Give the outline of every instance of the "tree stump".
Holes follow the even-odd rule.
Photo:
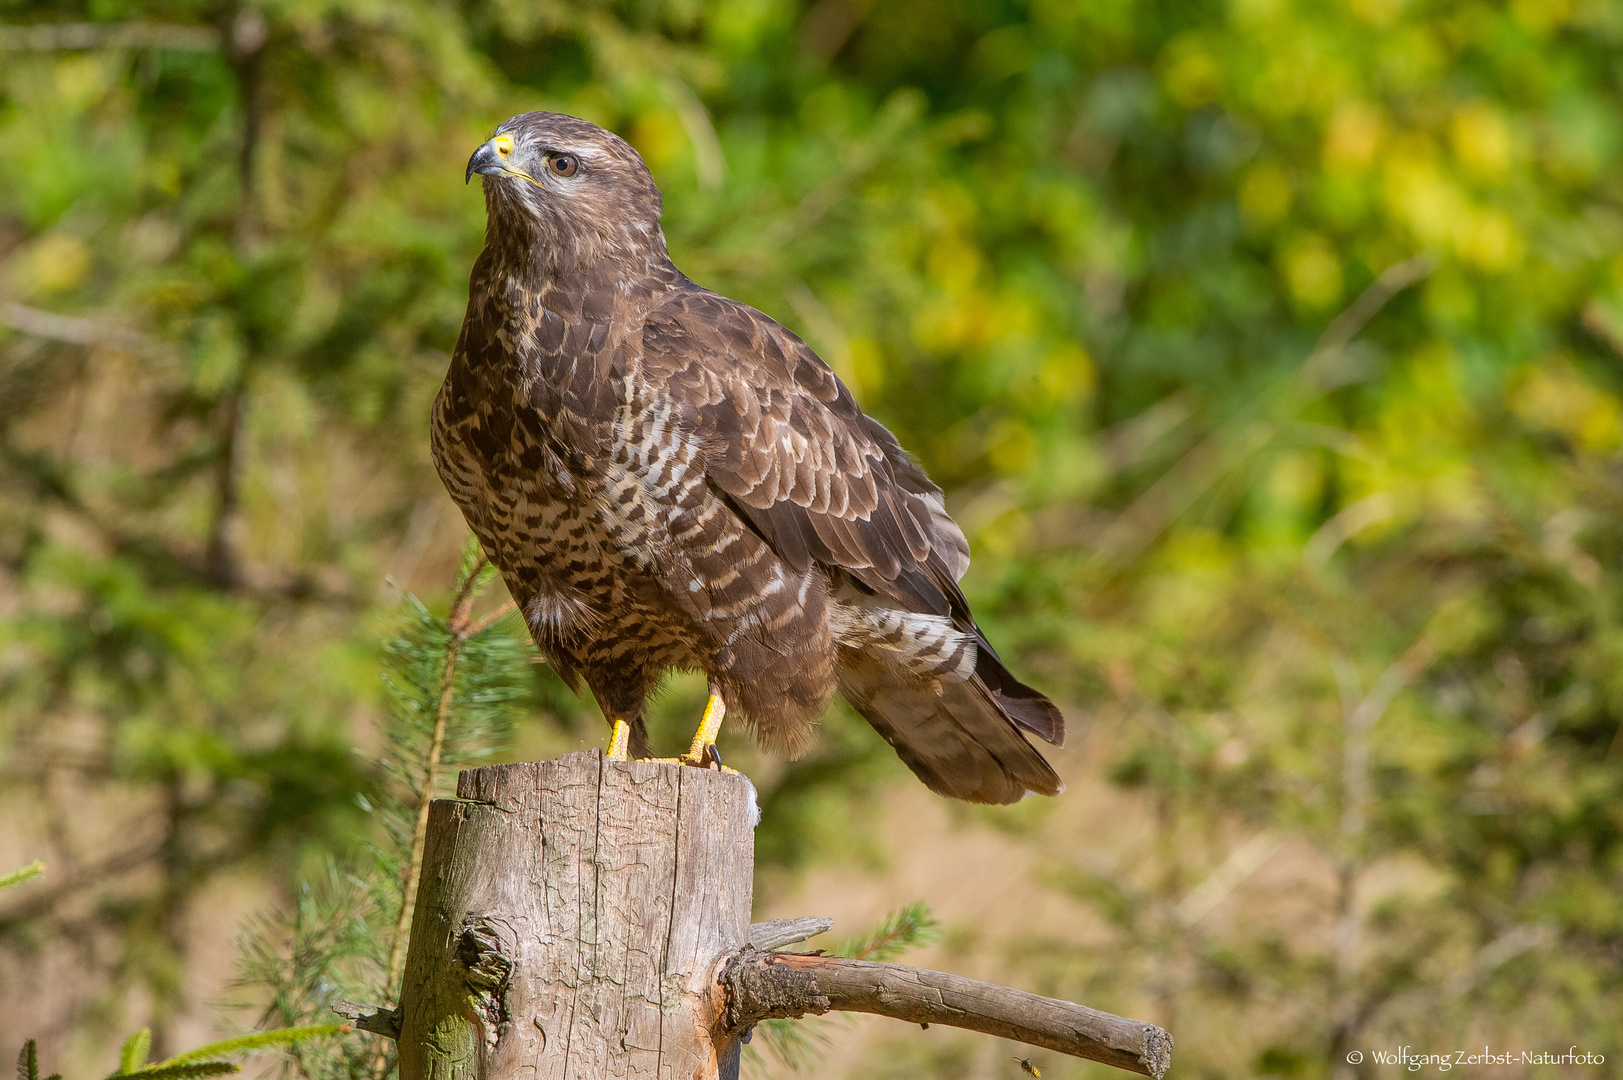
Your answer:
[[[702,1078],[736,1076],[739,1045],[720,1028],[724,1002],[717,980],[720,959],[747,944],[753,872],[754,789],[742,775],[638,761],[609,761],[593,750],[548,762],[496,766],[462,772],[456,800],[437,800],[432,808],[403,984],[400,1047],[401,1080],[563,1079],[567,1077]]]
[[[432,803],[399,1009],[372,1012],[345,1002],[338,1008],[364,1029],[399,1038],[400,1080],[555,1080],[618,1077],[634,1080],[718,1080],[737,1077],[741,1043],[759,1020],[846,1009],[974,1029],[1160,1077],[1169,1064],[1172,1039],[1161,1028],[1073,1004],[932,971],[773,950],[828,928],[829,919],[803,919],[750,926],[755,789],[744,776],[655,761],[609,761],[595,750],[547,762],[494,766],[461,773],[457,799]]]

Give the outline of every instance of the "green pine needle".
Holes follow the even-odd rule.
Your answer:
[[[149,1027],[140,1029],[127,1040],[120,1052],[119,1074],[131,1074],[141,1069],[147,1064],[151,1043],[151,1031]]]
[[[0,876],[0,891],[15,886],[44,875],[45,870],[45,864],[37,860],[32,863],[14,871]]]
[[[844,943],[834,950],[835,954],[861,960],[880,961],[893,960],[909,950],[928,944],[938,936],[938,924],[924,901],[916,901],[889,913],[880,926]]]
[[[41,1080],[39,1073],[37,1043],[35,1039],[28,1039],[19,1054],[17,1064],[18,1080]],[[44,1080],[62,1080],[61,1074],[53,1074]]]
[[[494,563],[484,559],[484,552],[477,537],[470,535],[463,545],[460,564],[453,588],[453,594],[461,594],[466,588],[476,593],[481,591],[493,581],[497,574],[497,568]],[[469,581],[470,574],[477,574],[470,587]]]
[[[184,1064],[158,1064],[130,1072],[120,1072],[109,1075],[106,1080],[197,1080],[201,1078],[219,1076],[239,1071],[240,1067],[234,1063],[223,1061],[203,1061]]]
[[[349,1030],[348,1025],[329,1024],[282,1028],[212,1043],[167,1059],[152,1068],[186,1065],[205,1059],[252,1052],[271,1047],[286,1046],[343,1033]],[[140,1075],[148,1075],[143,1071]]]
[[[760,1021],[754,1029],[750,1050],[757,1050],[755,1044],[760,1044],[761,1050],[769,1051],[792,1072],[800,1073],[816,1062],[832,1040],[828,1033],[814,1024],[809,1025],[799,1020],[783,1018]]]

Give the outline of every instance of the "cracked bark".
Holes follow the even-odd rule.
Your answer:
[[[1170,1065],[1173,1038],[1159,1027],[1068,1002],[941,972],[819,954],[765,952],[748,947],[730,958],[721,978],[728,991],[730,1028],[743,1031],[762,1020],[841,1011],[871,1013],[927,1026],[937,1024],[967,1029],[1100,1062],[1159,1079]]]
[[[561,1080],[565,1077],[736,1077],[739,1040],[726,1029],[718,960],[748,941],[755,813],[754,790],[744,777],[653,762],[613,762],[592,751],[545,763],[496,766],[461,773],[457,800],[436,800],[432,806],[403,983],[399,1050],[402,1080],[492,1080],[525,1074],[526,1080]]]

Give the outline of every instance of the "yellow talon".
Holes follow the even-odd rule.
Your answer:
[[[631,729],[630,723],[622,719],[616,719],[613,724],[609,746],[606,756],[612,760],[628,760]]]
[[[700,725],[687,752],[679,760],[685,764],[703,766],[707,763],[723,722],[726,710],[725,705],[719,694],[712,690]]]

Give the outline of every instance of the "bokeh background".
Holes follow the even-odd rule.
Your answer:
[[[1351,1049],[1594,1051],[1604,1068],[1502,1067],[1493,1076],[1614,1075],[1623,1054],[1623,247],[1623,5],[1603,0],[276,0],[0,3],[0,869],[43,858],[47,877],[0,897],[0,1051],[38,1035],[49,1069],[105,1073],[125,1032],[151,1023],[160,1055],[218,1033],[245,918],[290,901],[311,866],[365,838],[382,642],[405,589],[444,609],[465,531],[428,461],[427,414],[458,329],[485,212],[461,176],[468,155],[506,115],[539,107],[578,114],[624,134],[663,185],[672,255],[692,278],[761,308],[803,335],[943,484],[975,550],[965,591],[1014,667],[1065,704],[1073,736],[1055,759],[1069,792],[996,810],[947,804],[922,790],[873,733],[838,709],[805,760],[766,760],[733,731],[722,747],[762,788],[758,914],[830,914],[854,931],[911,899],[932,904],[943,934],[911,959],[1168,1025],[1180,1077],[1395,1075],[1396,1069],[1340,1064]],[[1009,1043],[937,1029],[823,1018],[812,1076],[1018,1077]],[[600,744],[602,720],[532,665],[511,758]],[[674,749],[696,717],[703,686],[679,677],[658,706],[656,738]],[[1111,1070],[1040,1053],[1045,1077],[1103,1077]],[[765,1055],[753,1075],[792,1075]]]

